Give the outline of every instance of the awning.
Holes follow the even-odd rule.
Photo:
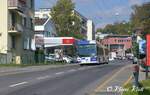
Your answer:
[[[51,45],[53,44],[49,45],[44,45],[44,47],[55,47],[60,46],[62,45],[57,45],[55,44]]]

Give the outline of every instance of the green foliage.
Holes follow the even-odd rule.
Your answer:
[[[97,29],[97,32],[107,33],[118,34],[132,34],[132,30],[138,28],[142,28],[143,30],[143,38],[145,38],[145,35],[149,33],[150,33],[150,2],[149,2],[147,3],[146,3],[142,5],[137,5],[133,6],[133,10],[134,10],[131,16],[131,20],[130,18],[131,21],[127,23],[122,22],[120,23],[109,24],[103,29]]]
[[[134,12],[132,13],[131,20],[132,23],[134,28],[135,28],[139,27],[143,29],[143,38],[145,38],[145,35],[149,33],[150,33],[150,2],[149,2],[147,3],[146,3],[142,5],[138,6],[138,5],[133,6],[133,8]]]
[[[65,36],[69,37],[71,36],[77,38],[82,38],[84,37],[80,34],[81,24],[80,18],[74,14],[73,13],[74,7],[75,9],[75,4],[71,1],[73,0],[58,0],[56,4],[52,9],[51,13],[52,19],[55,24],[55,25],[57,32],[58,36]]]
[[[123,95],[150,95],[150,88],[149,87],[150,87],[150,80],[144,80],[144,81],[142,81],[140,83],[141,86],[135,90],[133,89],[131,82],[130,84],[128,84],[124,87],[125,89],[130,89],[128,91],[125,91],[123,94]],[[144,89],[143,88],[144,88]],[[142,90],[143,89],[143,90]],[[139,90],[139,91],[138,91]],[[140,91],[141,90],[141,91]]]
[[[139,56],[139,47],[138,43],[134,42],[132,44],[132,48],[134,56],[138,58]]]
[[[101,29],[97,29],[97,32],[105,33],[112,34],[110,33],[115,34],[123,35],[127,35],[131,34],[132,29],[131,31],[132,27],[131,23],[127,22],[129,23],[123,22],[119,23],[117,23],[105,25],[107,26],[103,29],[99,28]]]

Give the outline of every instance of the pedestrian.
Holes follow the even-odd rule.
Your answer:
[[[138,82],[139,76],[139,70],[138,59],[135,57],[134,56],[133,63],[133,68],[132,66],[133,70],[134,82],[134,86],[139,87],[139,80]]]

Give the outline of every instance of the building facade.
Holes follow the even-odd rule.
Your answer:
[[[73,14],[79,17],[81,21],[81,27],[80,31],[82,35],[84,35],[85,38],[83,39],[90,40],[95,40],[95,26],[92,20],[89,19],[84,16],[77,11],[75,10],[74,9]]]
[[[95,26],[92,20],[88,20],[87,23],[87,40],[91,41],[89,40],[95,40]]]
[[[95,38],[98,40],[102,40],[103,39],[107,36],[111,34],[104,34],[100,32],[99,32],[95,34]]]
[[[119,55],[117,56],[125,56],[125,51],[129,49],[131,49],[132,45],[132,38],[130,36],[122,35],[109,35],[105,37],[103,38],[105,39],[100,40],[101,44],[108,48],[110,51],[111,52],[115,52]]]
[[[95,38],[95,26],[92,20],[90,20],[84,16],[79,13],[78,11],[74,10],[73,9],[73,13],[72,11],[73,15],[75,15],[80,18],[81,23],[81,27],[80,32],[84,37],[84,39],[90,40],[94,40]],[[35,17],[42,18],[48,18],[46,17],[51,18],[50,12],[51,14],[51,9],[47,8],[42,8],[36,11],[35,12]]]
[[[43,39],[44,40],[45,37],[56,37],[57,36],[56,29],[53,22],[49,19],[51,18],[37,18],[36,16],[35,21],[35,25],[34,29],[35,33],[34,32],[35,43],[38,48],[38,46],[42,47],[39,45],[44,45],[44,41],[41,40]]]
[[[3,63],[14,63],[18,64],[25,63],[30,63],[34,62],[34,57],[33,58],[30,56],[34,56],[34,51],[33,53],[32,48],[31,46],[34,33],[33,30],[34,22],[33,24],[34,14],[34,0],[0,0],[0,9],[1,13],[0,22],[2,22],[2,24],[0,24],[0,54],[6,56],[5,60],[3,60]]]
[[[51,13],[51,9],[49,8],[42,8],[40,9],[35,11],[35,18],[51,18],[50,11]]]

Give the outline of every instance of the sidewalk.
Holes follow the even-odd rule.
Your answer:
[[[93,94],[91,95],[121,95],[122,90],[121,92],[122,89],[123,91],[122,87],[128,83],[132,81],[132,71],[131,69],[132,65],[128,65],[118,70],[114,71],[109,75],[108,74],[107,78],[105,78],[104,82],[101,83],[103,84],[101,84],[95,89]]]
[[[46,65],[34,66],[20,67],[0,67],[0,76],[5,75],[14,74],[19,73],[32,72],[37,71],[41,71],[46,70],[52,68],[59,68],[60,67],[73,66],[78,64],[67,64],[65,65]]]

